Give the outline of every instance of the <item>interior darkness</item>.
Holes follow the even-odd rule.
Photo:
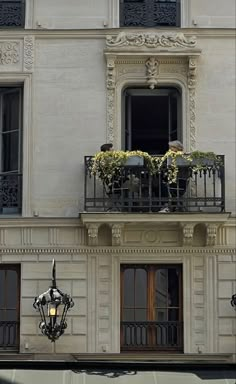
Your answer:
[[[144,95],[142,96],[132,95],[127,96],[131,99],[131,111],[128,111],[128,107],[126,107],[126,149],[133,150],[140,150],[145,151],[151,154],[164,154],[168,149],[168,141],[177,139],[177,98],[166,95]],[[131,145],[128,145],[128,136],[129,132],[128,123],[129,118],[131,121]]]

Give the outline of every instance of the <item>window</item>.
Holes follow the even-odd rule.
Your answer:
[[[25,13],[25,1],[23,0],[0,0],[0,27],[24,27]]]
[[[182,269],[181,265],[121,265],[121,350],[141,350],[182,351],[183,345],[182,300]]]
[[[179,13],[180,3],[179,5],[180,0],[120,0],[120,25],[127,27],[144,27],[167,26],[180,26],[180,20]]]
[[[21,130],[22,122],[22,91],[21,87],[0,87],[0,168],[0,213],[2,214],[21,213],[21,195],[22,185],[21,162],[21,139],[22,134]]]
[[[165,153],[168,149],[168,141],[178,140],[182,141],[182,120],[181,111],[182,107],[181,103],[182,101],[181,92],[176,88],[169,88],[161,88],[153,90],[145,89],[126,89],[124,92],[123,109],[124,113],[122,136],[122,147],[128,150],[141,150],[154,155],[160,155]]]
[[[11,350],[16,351],[19,347],[19,317],[20,295],[20,265],[0,265],[0,350]]]

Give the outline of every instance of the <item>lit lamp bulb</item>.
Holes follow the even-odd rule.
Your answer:
[[[52,306],[49,306],[49,308],[48,312],[49,316],[50,316],[54,317],[59,315],[59,312],[56,306],[52,305],[54,306],[50,305]]]

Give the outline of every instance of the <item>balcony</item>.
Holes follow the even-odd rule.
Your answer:
[[[84,202],[84,208],[85,212],[127,212],[131,213],[150,212],[158,212],[167,206],[172,214],[179,212],[188,213],[214,213],[225,212],[225,187],[224,156],[217,156],[218,161],[208,161],[203,167],[199,168],[194,165],[188,163],[180,165],[176,183],[170,183],[166,182],[166,176],[170,170],[171,165],[164,164],[158,173],[152,174],[146,165],[125,165],[120,167],[119,172],[119,176],[111,178],[108,183],[101,180],[98,176],[91,174],[91,166],[92,156],[85,156],[85,163]]]
[[[0,27],[24,27],[25,17],[25,1],[23,0],[0,0]]]
[[[183,323],[178,321],[164,321],[160,322],[150,321],[142,321],[144,322],[136,321],[131,322],[129,321],[121,321],[121,347],[122,351],[133,351],[144,350],[155,351],[159,350],[164,351],[179,351],[179,352],[183,350]]]
[[[147,27],[170,26],[180,26],[180,2],[177,0],[164,1],[162,0],[146,0],[142,1],[138,0],[124,0],[120,2],[120,27]]]
[[[19,322],[17,321],[0,321],[0,351],[18,351],[19,347]]]
[[[22,198],[22,174],[16,173],[0,173],[0,214],[4,215],[13,214],[21,214]]]

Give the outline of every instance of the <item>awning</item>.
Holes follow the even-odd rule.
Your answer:
[[[94,370],[86,371],[56,370],[36,370],[14,369],[0,370],[0,384],[67,384],[173,384],[236,384],[236,372],[231,371],[215,370],[215,372],[204,370],[191,373],[192,372],[176,372],[160,371],[162,372],[146,371],[143,372],[139,371],[98,371]]]

